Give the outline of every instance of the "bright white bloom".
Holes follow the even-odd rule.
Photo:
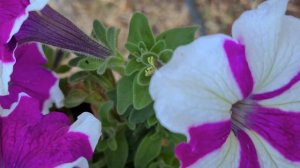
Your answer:
[[[294,167],[300,167],[300,25],[300,20],[294,17],[285,15],[288,0],[269,0],[260,5],[257,9],[245,12],[233,25],[233,37],[219,34],[200,38],[190,44],[180,47],[175,51],[171,61],[156,72],[151,80],[150,91],[155,103],[155,109],[157,117],[164,126],[173,132],[185,134],[188,138],[188,142],[177,146],[175,152],[180,161],[182,167],[199,167],[212,168],[216,167],[233,168],[237,167],[256,168],[261,167],[270,168],[277,167],[281,168]]]

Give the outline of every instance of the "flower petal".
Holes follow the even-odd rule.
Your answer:
[[[300,73],[298,73],[288,84],[272,92],[265,93],[254,95],[253,98],[255,100],[261,105],[265,107],[276,108],[286,111],[300,112],[300,98],[298,93],[300,93]]]
[[[296,165],[300,166],[300,122],[299,124],[300,117],[300,113],[297,113],[289,111],[284,111],[279,109],[263,107],[258,105],[254,107],[253,111],[247,116],[247,126],[251,131],[247,132],[253,141],[256,147],[258,154],[258,158],[260,158],[260,163],[266,167],[292,167]]]
[[[240,148],[237,140],[233,133],[230,130],[230,121],[222,122],[210,124],[206,124],[198,127],[191,128],[192,138],[188,144],[180,144],[176,149],[176,153],[179,158],[181,162],[181,168],[190,167],[198,168],[201,167],[205,167],[216,168],[221,166],[224,167],[238,167],[240,158],[239,153]],[[192,135],[197,135],[195,137]]]
[[[1,42],[0,45],[0,96],[7,95],[9,94],[8,88],[9,86],[9,82],[11,78],[11,75],[13,71],[13,67],[15,63],[16,60],[15,59],[14,53],[16,48],[16,44],[12,42],[13,43],[1,45]]]
[[[252,141],[245,131],[239,130],[238,131],[234,133],[238,139],[240,147],[240,157],[239,168],[260,168],[259,162],[257,154],[256,149]]]
[[[94,150],[96,146],[101,135],[101,132],[98,130],[101,130],[101,125],[98,121],[91,113],[85,112],[78,117],[77,121],[73,124],[72,125],[69,131],[72,132],[80,132],[84,134],[89,136],[89,140],[91,145],[91,148]]]
[[[27,96],[21,96],[20,100],[16,108],[5,117],[1,117],[0,120],[1,125],[0,130],[2,135],[5,134],[5,138],[1,138],[0,158],[1,164],[5,167],[30,167],[34,168],[43,167],[55,167],[67,163],[75,162],[78,158],[83,157],[87,159],[91,159],[93,151],[92,146],[89,139],[99,138],[99,136],[93,138],[89,137],[96,135],[86,134],[87,130],[78,132],[70,131],[70,122],[67,116],[62,113],[54,112],[45,115],[41,115],[39,101],[36,100]],[[90,115],[88,122],[92,122],[87,125],[100,125],[98,120],[94,119]],[[100,134],[100,127],[93,128],[81,126],[87,129],[92,129]],[[79,121],[83,124],[87,124],[87,122],[82,122],[80,118]],[[84,117],[87,114],[83,114]]]
[[[233,24],[233,37],[236,38],[246,46],[246,53],[250,68],[254,78],[255,84],[254,89],[254,93],[270,92],[287,84],[300,70],[300,64],[296,63],[300,61],[300,48],[299,44],[300,40],[300,21],[296,18],[284,15],[287,7],[287,0],[270,0],[261,4],[257,9],[246,12]]]
[[[294,162],[287,159],[280,153],[279,153],[277,149],[270,145],[268,141],[267,141],[263,138],[254,132],[250,131],[247,131],[248,136],[249,135],[255,146],[258,150],[256,151],[259,159],[260,166],[263,167],[267,168],[271,167],[284,168],[295,168],[300,166],[299,162]]]
[[[14,36],[19,44],[24,44],[32,42],[38,42],[77,52],[100,57],[104,59],[111,54],[111,51],[88,36],[84,33],[70,21],[50,7],[51,6],[46,5],[41,11],[37,12],[31,12],[27,20],[23,24],[18,33]]]
[[[232,40],[226,40],[224,43],[224,47],[228,60],[230,68],[239,87],[241,91],[244,98],[248,97],[252,91],[253,87],[254,84],[252,75],[247,62],[245,52],[245,47],[242,45]]]
[[[70,163],[65,163],[56,167],[57,168],[72,168],[76,167],[81,168],[87,168],[89,167],[88,162],[84,157],[81,157],[76,160]]]
[[[154,106],[157,117],[164,126],[173,132],[182,133],[188,136],[188,129],[195,125],[201,125],[205,123],[209,123],[218,121],[222,121],[230,118],[230,113],[231,105],[237,101],[243,98],[242,94],[232,72],[228,62],[229,60],[225,51],[224,42],[231,38],[223,35],[215,35],[203,37],[185,46],[180,47],[176,49],[170,62],[158,70],[151,79],[150,88],[151,95],[155,102]]]
[[[17,101],[19,93],[24,92],[30,96],[40,100],[41,106],[43,110],[43,113],[47,113],[48,109],[54,101],[58,107],[62,106],[63,99],[63,95],[58,85],[58,79],[55,74],[46,69],[43,65],[47,62],[41,50],[40,45],[35,43],[30,44],[21,46],[16,49],[15,54],[17,60],[14,66],[14,70],[11,76],[11,79],[9,87],[9,95],[5,96],[0,96],[1,107],[7,109],[11,107],[11,104]]]
[[[33,11],[40,10],[47,4],[48,0],[0,0],[0,5],[1,3],[0,10],[0,33],[1,31],[0,38],[0,44],[4,44],[10,41],[11,37],[18,32],[20,28],[23,23],[28,17],[28,12]]]
[[[201,160],[207,155],[215,151],[216,150],[220,149],[225,142],[229,135],[231,129],[231,125],[230,120],[229,120],[221,122],[206,124],[194,127],[189,128],[189,135],[190,139],[188,143],[182,143],[177,146],[175,150],[176,155],[181,162],[181,167],[185,168],[186,167],[193,165],[198,161]],[[199,163],[195,164],[198,165]],[[210,143],[213,142],[215,143]]]

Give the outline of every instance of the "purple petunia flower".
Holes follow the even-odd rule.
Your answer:
[[[80,36],[81,40],[90,41],[97,44],[86,36],[75,31],[79,30],[72,24],[64,20],[64,17],[56,13],[49,7],[44,7],[47,1],[39,0],[0,0],[0,77],[0,119],[0,167],[21,167],[36,168],[43,167],[47,168],[60,167],[88,167],[87,160],[92,158],[93,152],[100,137],[101,133],[101,124],[92,114],[85,112],[80,115],[75,123],[71,124],[67,116],[62,113],[54,112],[48,114],[48,109],[54,102],[58,107],[62,106],[63,99],[63,95],[58,86],[58,79],[55,74],[44,67],[46,60],[39,43],[31,42],[33,41],[44,42],[56,46],[76,50],[76,46],[81,44],[71,38]],[[100,50],[92,50],[88,47],[84,52],[92,54]],[[29,13],[27,12],[43,9],[41,12]],[[60,32],[66,32],[65,28],[69,28],[66,35]],[[58,22],[52,22],[54,18]],[[46,20],[39,20],[42,18]]]
[[[42,115],[40,111],[40,102],[24,94],[20,94],[16,108],[12,110],[2,110],[0,113],[0,167],[10,168],[14,167],[19,168],[21,167],[26,168],[49,168],[58,167],[62,168],[79,167],[81,168],[88,167],[87,159],[91,159],[93,152],[101,134],[101,126],[99,121],[91,114],[86,112],[81,114],[78,118],[77,121],[70,126],[70,121],[67,116],[62,113],[56,112],[52,112],[46,115]]]
[[[300,20],[294,17],[285,15],[288,0],[268,0],[260,5],[257,9],[248,11],[242,14],[240,18],[236,20],[233,26],[233,38],[225,35],[213,35],[202,37],[187,45],[177,48],[170,62],[157,71],[152,78],[150,85],[150,91],[155,103],[155,109],[157,117],[163,125],[171,131],[184,134],[188,137],[188,142],[180,144],[176,147],[175,152],[181,163],[181,167],[212,168],[216,167],[233,168],[237,167],[246,168],[300,167],[300,64]]]
[[[53,101],[57,107],[62,107],[64,97],[59,87],[59,81],[55,74],[44,67],[44,64],[46,64],[46,59],[42,51],[41,45],[36,43],[32,43],[30,44],[25,44],[17,48],[14,53],[15,55],[16,61],[9,85],[9,95],[4,96],[0,96],[0,108],[7,109],[15,107],[18,99],[18,95],[22,92],[24,92],[30,96],[40,101],[40,106],[42,109],[44,115],[48,112],[48,108],[51,107]]]
[[[61,15],[46,5],[49,0],[0,0],[0,74],[0,95],[8,95],[8,83],[10,80],[10,76],[13,70],[13,66],[15,62],[14,51],[16,45],[22,45],[29,42],[39,42],[74,51],[104,58],[110,54],[109,50],[88,37],[71,22]]]
[[[13,55],[16,45],[14,40],[10,43],[12,36],[18,32],[20,28],[23,23],[28,17],[30,11],[41,10],[46,4],[48,0],[38,0],[30,2],[29,0],[1,0],[0,3],[0,42],[0,95],[8,95],[8,83],[10,80],[10,76],[13,70],[13,66],[15,62],[15,58]]]

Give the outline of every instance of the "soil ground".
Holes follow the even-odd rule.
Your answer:
[[[210,34],[215,33],[226,33],[230,35],[231,25],[236,18],[245,10],[253,8],[263,0],[190,0],[192,1],[186,0],[52,0],[49,4],[71,20],[84,31],[89,34],[92,28],[93,19],[99,19],[109,26],[114,26],[120,29],[120,34],[119,45],[122,49],[127,37],[128,26],[131,15],[136,11],[142,11],[147,17],[156,33],[163,31],[170,28],[202,24],[202,33]],[[290,0],[288,9],[288,13],[298,17],[300,17],[300,0]],[[192,3],[189,7],[188,2]],[[199,18],[201,19],[199,23]]]

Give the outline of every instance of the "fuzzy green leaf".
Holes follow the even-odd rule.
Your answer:
[[[84,101],[88,96],[88,95],[85,91],[76,89],[75,91],[75,89],[70,91],[69,92],[66,97],[64,103],[65,107],[70,108],[75,107],[79,105],[84,102]]]
[[[123,76],[119,81],[117,85],[117,113],[121,115],[125,113],[128,107],[132,104],[133,100],[133,77],[131,76]]]
[[[188,27],[184,28],[176,28],[168,30],[160,34],[157,38],[157,40],[165,40],[167,47],[168,48],[173,50],[178,47],[178,46],[187,44],[193,41],[194,40],[195,32],[197,31],[197,27]]]
[[[71,75],[70,79],[69,77],[69,82],[74,83],[79,81],[82,80],[86,79],[89,75],[90,74],[86,71],[80,71],[78,72],[77,72]]]
[[[155,116],[151,116],[151,117],[147,119],[147,123],[148,127],[150,127],[156,124],[157,124],[158,121],[157,120]]]
[[[99,115],[101,119],[101,123],[103,127],[109,126],[111,123],[110,118],[109,114],[110,116],[110,111],[113,107],[113,102],[111,101],[106,101],[108,102],[101,103],[99,107]]]
[[[107,31],[105,27],[102,22],[101,22],[97,20],[95,20],[93,24],[93,30],[97,39],[103,43],[106,47],[109,47],[106,37],[106,33],[107,35],[106,31]]]
[[[161,139],[158,134],[151,134],[153,135],[148,135],[145,137],[144,138],[139,145],[134,158],[134,162],[135,168],[146,168],[148,164],[160,154],[161,149],[161,145],[160,143]]]
[[[146,47],[150,50],[151,48],[154,44],[155,40],[151,29],[148,22],[147,18],[141,13],[135,13],[132,17],[130,23],[128,39],[127,41],[132,43],[137,44],[141,41],[143,41],[146,45]]]
[[[150,95],[148,90],[148,86],[143,86],[139,85],[137,81],[137,76],[134,80],[133,87],[133,105],[135,109],[139,109],[138,110],[143,108],[150,104],[152,101],[152,99]]]
[[[48,67],[48,68],[52,67],[53,62],[54,58],[54,50],[48,46],[46,45],[42,45],[43,52],[45,55],[47,59],[47,62],[46,67]]]
[[[165,50],[166,44],[164,40],[160,40],[156,42],[155,45],[154,44],[150,51],[156,53],[157,53],[161,52],[164,48]]]
[[[173,52],[171,49],[166,49],[162,51],[159,53],[159,61],[164,64],[166,63],[171,59]]]
[[[140,110],[137,110],[133,109],[130,114],[129,118],[129,122],[135,124],[143,123],[144,122],[150,117],[154,115],[154,113],[153,104],[151,104],[146,107]]]
[[[116,141],[115,137],[111,137],[111,138],[107,140],[107,144],[109,149],[113,151],[116,151],[118,147],[117,141]]]
[[[97,70],[99,67],[100,66],[103,64],[103,61],[99,59],[93,58],[85,58],[81,59],[78,63],[78,67],[79,67],[84,70],[89,71]]]
[[[125,75],[129,75],[127,76],[131,75],[136,72],[142,69],[142,67],[143,69],[145,65],[140,62],[137,62],[135,58],[133,58],[129,60],[127,65],[125,69]]]
[[[138,45],[135,44],[130,42],[128,42],[125,44],[125,48],[132,54],[136,56],[139,54],[139,49]]]
[[[71,68],[67,65],[64,65],[60,66],[56,69],[55,70],[56,73],[65,73],[69,71],[70,69]]]
[[[141,70],[140,71],[137,75],[137,81],[139,85],[144,86],[148,86],[150,82],[151,78],[151,75],[150,75],[145,72],[149,69],[153,69],[154,68],[149,66],[147,67],[146,67]]]
[[[78,66],[78,62],[83,59],[87,57],[85,57],[80,55],[81,56],[78,56],[72,59],[68,62],[68,65],[72,67],[77,67]]]
[[[123,58],[119,56],[111,56],[109,57],[98,67],[97,72],[99,75],[103,75],[108,68],[110,68],[117,71],[118,72],[122,74],[125,68],[124,66],[124,62],[125,62],[124,58]]]
[[[112,27],[110,27],[107,31],[107,35],[106,35],[108,46],[113,52],[113,55],[116,55],[117,53],[117,49],[116,51],[117,45],[118,30],[116,28]]]
[[[105,157],[108,167],[109,168],[121,168],[125,166],[127,160],[128,154],[128,145],[127,140],[125,136],[125,134],[123,130],[122,130],[118,132],[115,138],[116,140],[117,145],[117,149],[114,151],[107,149],[105,152]]]

